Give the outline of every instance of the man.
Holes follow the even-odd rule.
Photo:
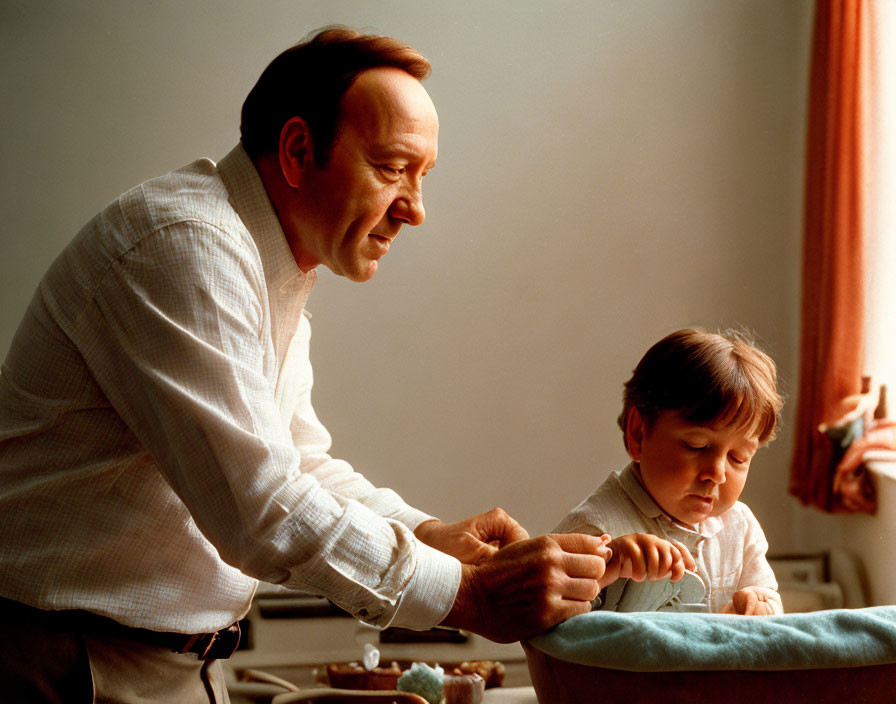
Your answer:
[[[420,183],[437,158],[438,118],[421,81],[430,71],[426,58],[397,40],[332,28],[285,52],[268,67],[244,103],[241,144],[217,164],[204,159],[125,193],[83,229],[45,275],[11,346],[0,380],[0,678],[0,687],[25,701],[203,702],[227,701],[217,660],[235,648],[235,622],[247,613],[258,580],[315,591],[371,624],[426,628],[443,622],[504,642],[526,637],[589,608],[609,554],[600,539],[589,536],[545,536],[535,539],[500,509],[450,525],[410,507],[390,490],[376,488],[350,466],[327,455],[331,439],[311,407],[310,327],[304,307],[320,265],[355,281],[370,280],[404,224],[417,226],[425,220]]]

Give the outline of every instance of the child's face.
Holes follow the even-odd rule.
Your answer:
[[[639,462],[641,478],[647,491],[666,513],[680,523],[693,525],[727,510],[737,501],[744,487],[752,457],[759,446],[758,437],[754,429],[721,424],[696,425],[682,419],[676,411],[662,411],[650,427],[646,428],[639,413],[633,410],[628,423],[628,447],[633,460]]]

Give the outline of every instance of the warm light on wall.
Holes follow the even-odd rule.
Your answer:
[[[869,81],[871,86],[866,127],[869,138],[865,141],[868,177],[865,201],[868,245],[867,265],[866,368],[876,383],[884,383],[892,390],[896,390],[896,267],[896,41],[896,2],[882,0],[871,3]]]

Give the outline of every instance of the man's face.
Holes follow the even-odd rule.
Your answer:
[[[335,273],[360,282],[369,280],[376,272],[379,259],[385,255],[404,224],[420,225],[425,219],[421,188],[422,179],[434,164],[437,155],[438,119],[433,103],[420,82],[405,72],[395,68],[377,68],[362,72],[343,97],[340,124],[328,161],[322,168],[306,157],[291,214],[291,229],[296,240],[292,247],[300,267],[304,272],[322,263]]]

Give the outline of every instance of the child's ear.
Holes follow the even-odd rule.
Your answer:
[[[645,433],[645,423],[642,414],[634,407],[630,407],[627,412],[625,426],[625,436],[627,449],[632,461],[639,462],[642,453],[643,441]]]

